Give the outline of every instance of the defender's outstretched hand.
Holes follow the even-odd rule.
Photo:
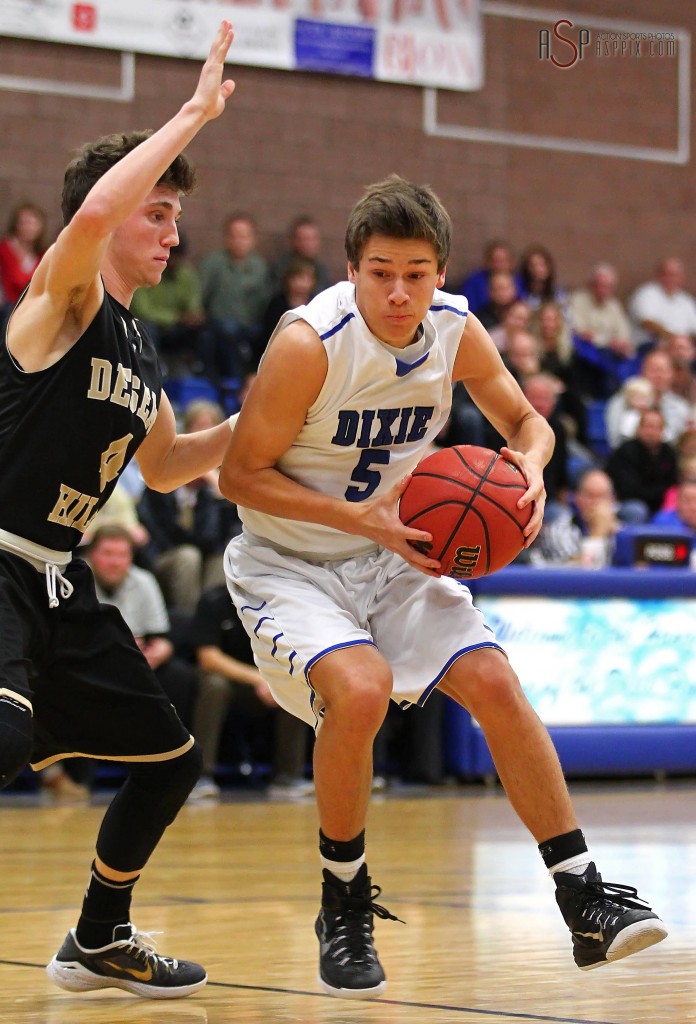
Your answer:
[[[202,68],[197,88],[190,102],[200,107],[207,121],[217,117],[223,112],[227,100],[232,94],[235,88],[235,82],[229,79],[223,80],[224,63],[234,35],[231,24],[223,19],[213,42],[208,56]]]

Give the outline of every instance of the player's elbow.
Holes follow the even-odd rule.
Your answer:
[[[175,490],[180,485],[181,481],[177,478],[169,474],[163,466],[148,466],[139,461],[139,466],[144,483],[148,489],[162,493],[169,493]]]
[[[229,464],[223,464],[220,473],[218,483],[219,488],[223,496],[233,503],[238,504],[243,504],[244,487],[243,484],[243,475],[239,468]]]
[[[103,198],[88,195],[83,203],[74,215],[71,221],[71,226],[73,231],[77,230],[82,236],[90,236],[96,241],[103,239],[114,230],[113,216],[110,204]]]

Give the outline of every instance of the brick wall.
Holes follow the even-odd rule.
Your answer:
[[[607,258],[619,267],[623,292],[650,276],[659,256],[674,253],[686,259],[689,288],[696,293],[696,242],[691,222],[695,187],[692,164],[679,165],[427,136],[423,129],[423,89],[337,77],[242,67],[232,71],[238,88],[223,119],[206,127],[188,150],[199,166],[201,189],[186,202],[184,223],[195,258],[219,244],[220,223],[227,212],[241,207],[256,214],[264,253],[272,258],[282,246],[287,223],[299,213],[313,212],[323,230],[326,259],[338,275],[344,268],[342,237],[346,214],[364,184],[393,172],[434,185],[453,215],[456,235],[448,282],[453,287],[466,270],[477,263],[483,243],[492,236],[508,237],[519,252],[528,242],[543,242],[555,254],[561,281],[570,288],[582,282],[594,260]],[[583,61],[564,71],[539,58],[539,30],[557,18],[555,10],[544,23],[489,14],[484,18],[486,83],[479,93],[438,92],[439,123],[668,149],[677,146],[677,60],[649,56],[597,57],[597,29]],[[136,59],[136,98],[132,104],[0,90],[0,222],[11,204],[27,196],[49,210],[51,230],[59,228],[58,200],[63,170],[72,150],[84,141],[114,130],[159,126],[192,91],[198,74],[195,62],[138,55]],[[114,85],[120,81],[120,56],[109,52],[0,38],[0,73]],[[557,12],[580,27],[580,13],[694,29],[696,9],[678,0],[614,0],[568,0]],[[555,43],[559,61],[568,61],[573,51]],[[526,6],[548,11],[545,3]]]

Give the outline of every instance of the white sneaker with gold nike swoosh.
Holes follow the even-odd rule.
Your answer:
[[[59,951],[46,968],[49,977],[57,986],[72,992],[88,991],[111,987],[116,987],[147,998],[179,998],[191,994],[204,986],[208,980],[205,970],[198,964],[161,956],[156,953],[151,935],[137,932],[135,926],[129,923],[114,928],[112,943],[97,949],[85,949],[78,944],[74,928],[69,932]]]

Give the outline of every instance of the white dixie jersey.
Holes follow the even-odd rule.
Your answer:
[[[468,313],[466,298],[436,290],[419,338],[404,350],[384,344],[371,333],[356,305],[354,285],[344,281],[320,293],[309,304],[287,312],[279,322],[269,344],[280,330],[299,318],[310,324],[321,338],[329,361],[326,379],[294,443],[277,463],[277,470],[312,490],[358,502],[384,493],[416,467],[426,446],[436,438],[448,418],[451,406],[453,365]],[[289,520],[241,507],[239,512],[245,531],[277,548],[315,560],[348,558],[377,548],[373,541],[318,524]]]

